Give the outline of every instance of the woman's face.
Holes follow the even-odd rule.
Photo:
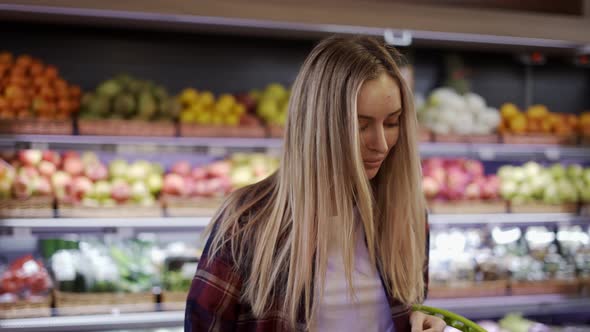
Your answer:
[[[364,166],[367,177],[371,180],[378,172],[382,163],[387,156],[392,147],[396,144],[399,136],[400,117],[402,110],[402,101],[400,88],[397,82],[388,73],[383,73],[378,78],[364,82],[360,90],[357,100],[357,109],[361,142],[361,152]]]

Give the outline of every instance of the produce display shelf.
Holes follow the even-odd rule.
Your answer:
[[[456,299],[442,299],[426,300],[425,305],[443,308],[477,320],[482,319],[491,319],[500,317],[510,312],[520,312],[524,315],[549,316],[560,314],[572,314],[587,317],[590,313],[590,297],[575,297],[560,295],[537,295],[533,296],[508,296]],[[15,319],[0,321],[0,330],[9,332],[10,331],[90,331],[122,328],[173,327],[182,326],[184,318],[184,311],[173,311],[169,312],[156,312],[97,315]]]
[[[81,229],[104,228],[154,228],[158,229],[179,228],[202,228],[207,226],[211,218],[207,217],[158,217],[156,218],[24,218],[0,219],[0,227],[23,228],[29,228],[33,229],[37,228],[58,230],[67,229]]]
[[[159,147],[178,148],[241,149],[282,149],[283,139],[275,138],[223,138],[201,137],[140,137],[68,135],[0,135],[0,146],[13,147],[28,144],[32,147],[57,149],[80,148],[91,146],[101,148],[105,146],[121,146],[125,145],[153,147],[157,151]],[[420,144],[420,152],[423,157],[439,156],[452,157],[466,157],[483,160],[545,160],[558,161],[564,159],[572,159],[590,161],[590,147],[582,146],[534,145],[467,143],[435,143],[429,142]]]
[[[576,225],[585,224],[590,225],[590,216],[583,216],[567,213],[497,213],[499,214],[490,213],[488,214],[429,214],[429,224],[434,225],[463,226],[487,224],[488,225],[523,225],[550,224],[555,224]]]
[[[16,143],[20,143],[43,144],[53,148],[76,146],[101,145],[135,145],[160,146],[191,147],[243,148],[282,148],[282,140],[270,138],[223,138],[201,137],[154,137],[132,136],[103,136],[81,135],[0,135],[0,146],[12,146]]]
[[[501,317],[510,312],[518,312],[523,314],[523,316],[542,316],[553,317],[560,314],[567,315],[574,315],[577,317],[590,317],[590,297],[570,296],[558,294],[548,294],[546,295],[507,296],[454,299],[434,299],[425,301],[426,305],[445,309],[467,317],[473,320],[490,319],[495,319]]]
[[[139,228],[162,229],[180,229],[205,228],[209,222],[211,217],[158,217],[156,218],[20,218],[0,219],[0,228],[28,228],[32,230],[53,230],[57,231],[70,230],[85,230],[101,228]],[[464,226],[485,224],[490,225],[502,225],[506,224],[518,225],[553,224],[578,225],[590,225],[590,216],[582,216],[565,213],[507,213],[503,214],[467,214],[463,215],[451,214],[429,214],[429,221],[431,225],[455,226]]]
[[[14,319],[4,320],[0,321],[0,330],[8,332],[13,331],[34,331],[38,332],[49,331],[61,332],[74,331],[103,331],[111,329],[144,328],[167,327],[175,327],[182,326],[184,318],[184,312],[180,311],[172,311],[168,312],[156,312],[134,313],[95,315],[66,316],[39,318]]]

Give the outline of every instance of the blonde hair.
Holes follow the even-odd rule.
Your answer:
[[[417,122],[410,92],[397,65],[401,58],[396,50],[373,38],[365,37],[331,37],[322,41],[313,49],[304,63],[293,85],[280,168],[275,174],[256,184],[234,192],[220,209],[206,233],[213,235],[210,256],[214,256],[228,245],[233,263],[243,276],[242,300],[250,304],[256,317],[278,316],[295,328],[302,308],[307,324],[314,319],[314,310],[323,293],[327,262],[330,232],[340,236],[346,277],[350,292],[354,294],[351,279],[354,255],[355,207],[364,229],[370,259],[373,264],[380,267],[387,292],[408,306],[424,299],[423,269],[425,261],[425,206],[421,186],[420,160],[417,145]],[[374,179],[367,179],[362,161],[357,114],[357,97],[363,82],[376,78],[386,72],[397,81],[401,91],[403,112],[400,117],[400,132],[398,141],[387,157]]]

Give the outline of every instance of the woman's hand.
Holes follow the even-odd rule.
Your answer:
[[[447,324],[440,318],[435,316],[428,315],[419,311],[412,312],[410,317],[411,331],[414,332],[443,332]]]

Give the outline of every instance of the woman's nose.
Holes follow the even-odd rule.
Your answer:
[[[378,127],[373,129],[368,146],[371,150],[381,153],[386,153],[388,148],[387,143],[386,134],[384,128],[381,126]]]

